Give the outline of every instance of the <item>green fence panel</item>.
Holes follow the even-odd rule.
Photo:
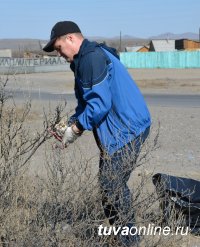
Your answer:
[[[125,67],[130,68],[200,68],[200,51],[176,51],[174,52],[124,52],[120,53],[120,59],[125,66]]]

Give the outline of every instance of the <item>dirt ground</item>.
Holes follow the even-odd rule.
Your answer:
[[[143,92],[166,93],[173,93],[177,94],[184,93],[190,94],[195,93],[200,93],[200,69],[129,69],[129,72],[134,79],[142,90]],[[10,76],[10,81],[9,86],[13,88],[30,89],[36,91],[42,91],[54,93],[73,93],[73,74],[70,70],[65,72],[39,73]]]
[[[200,109],[191,107],[181,108],[177,106],[169,107],[165,107],[150,105],[148,106],[152,116],[152,132],[158,128],[158,122],[160,122],[159,147],[157,150],[151,153],[151,157],[147,164],[138,170],[145,168],[147,172],[164,172],[176,175],[185,176],[200,179],[200,152],[199,148],[200,144],[200,130],[199,126],[200,120]],[[200,69],[131,69],[129,72],[139,86],[143,93],[170,94],[195,94],[200,96]],[[54,94],[73,93],[73,73],[69,71],[65,72],[61,72],[30,74],[10,76],[9,79],[8,88],[26,90],[31,90],[38,93],[47,92]],[[53,109],[58,102],[56,101],[50,101],[42,100],[33,100],[32,105],[32,110],[33,114],[32,125],[39,127],[42,123],[42,117],[43,107],[47,109],[50,104]],[[90,155],[98,154],[98,150],[91,134],[87,131],[84,136],[78,140],[86,155],[90,149]],[[75,100],[68,100],[67,111],[75,109],[76,104]],[[41,168],[41,164],[38,164],[37,157],[34,160],[33,170],[39,166]],[[91,152],[91,143],[93,148]],[[40,156],[38,151],[38,157]]]
[[[165,173],[177,176],[181,176],[200,180],[200,130],[199,126],[200,122],[200,108],[175,106],[171,107],[165,107],[149,105],[149,109],[152,117],[152,129],[150,139],[153,139],[160,123],[158,143],[159,147],[150,153],[149,158],[143,165],[139,167],[133,172],[129,182],[130,187],[135,185],[143,172],[150,176],[158,172]],[[143,93],[172,94],[192,94],[199,95],[200,101],[200,69],[131,69],[129,71],[139,86]],[[35,74],[17,75],[10,77],[8,87],[13,89],[32,90],[39,93],[44,92],[48,92],[54,94],[73,93],[73,73],[68,72]],[[91,157],[95,156],[94,167],[94,171],[98,171],[98,150],[91,133],[86,131],[82,137],[75,143],[72,149],[78,150],[76,155],[80,158],[80,156]],[[56,101],[50,101],[42,100],[33,100],[32,105],[32,114],[31,125],[33,129],[39,129],[42,125],[42,117],[43,107],[47,110],[48,107],[54,108],[58,102]],[[45,174],[45,169],[44,165],[45,159],[45,151],[49,147],[45,147],[37,151],[36,155],[31,159],[30,172],[39,175]],[[67,111],[76,107],[76,101],[69,101]],[[198,244],[199,238],[196,243],[194,238],[192,242]],[[70,153],[70,149],[65,151]],[[191,244],[190,246],[200,246]]]

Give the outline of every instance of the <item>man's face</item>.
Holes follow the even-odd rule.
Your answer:
[[[75,55],[73,51],[74,51],[73,47],[73,43],[72,41],[68,35],[64,35],[66,36],[63,36],[59,38],[57,38],[54,44],[54,48],[57,52],[59,56],[61,56],[67,60],[68,62],[72,62],[73,60],[73,56]]]

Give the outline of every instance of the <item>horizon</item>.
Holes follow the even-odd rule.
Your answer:
[[[149,37],[136,37],[132,35],[128,34],[121,34],[122,39],[123,37],[129,39],[141,39],[147,40],[151,39],[155,37],[156,38],[160,36],[164,36],[169,35],[176,36],[189,35],[193,35],[197,36],[196,39],[199,39],[200,37],[200,31],[199,29],[199,33],[192,32],[188,31],[186,31],[182,33],[177,33],[167,32],[153,35]],[[27,37],[22,37],[20,38],[16,37],[12,38],[8,38],[4,37],[6,38],[0,38],[0,40],[37,40],[48,41],[48,39],[33,38]],[[104,39],[115,39],[120,38],[120,34],[117,36],[110,37],[102,36],[85,36],[85,38],[89,38]],[[167,38],[169,39],[176,39],[174,38],[170,38],[170,36]],[[166,38],[162,38],[165,39],[167,39]]]

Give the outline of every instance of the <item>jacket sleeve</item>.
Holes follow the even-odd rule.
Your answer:
[[[98,126],[107,114],[110,109],[112,104],[110,86],[110,81],[111,79],[108,62],[107,58],[100,52],[92,52],[87,54],[85,60],[82,64],[80,71],[81,82],[81,86],[83,90],[83,99],[86,103],[84,111],[78,116],[78,121],[80,125],[81,125],[83,129],[91,130],[95,127]]]

